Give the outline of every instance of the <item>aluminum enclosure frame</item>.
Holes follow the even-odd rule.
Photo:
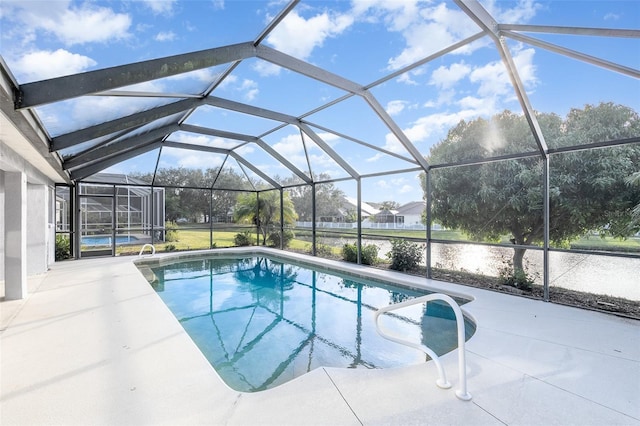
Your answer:
[[[36,107],[83,96],[173,97],[179,100],[140,112],[83,128],[48,139],[48,161],[60,170],[60,174],[66,181],[91,183],[92,175],[113,165],[160,148],[154,172],[155,177],[163,147],[218,153],[230,157],[257,175],[272,188],[254,190],[257,197],[263,190],[279,190],[281,199],[285,187],[235,151],[238,147],[226,149],[199,146],[173,141],[170,136],[178,131],[226,138],[239,141],[239,146],[253,144],[291,172],[312,188],[313,208],[313,255],[316,251],[315,207],[315,189],[317,184],[351,180],[356,181],[358,221],[357,243],[359,263],[361,259],[362,231],[361,224],[362,178],[385,176],[412,171],[424,171],[429,186],[432,170],[524,158],[537,157],[543,161],[543,189],[544,241],[542,247],[526,246],[522,248],[544,251],[544,299],[549,301],[549,251],[559,250],[549,247],[549,167],[554,154],[640,143],[640,137],[565,148],[550,148],[546,142],[512,56],[506,44],[506,39],[524,42],[543,49],[633,78],[640,78],[639,70],[549,43],[521,32],[617,37],[640,38],[640,30],[631,30],[508,24],[499,23],[477,0],[454,0],[461,10],[479,26],[479,32],[369,84],[358,83],[264,45],[265,38],[298,4],[300,0],[293,0],[252,40],[235,44],[20,85],[13,81],[12,88],[14,110],[6,113],[26,121],[31,116],[37,120]],[[491,39],[506,69],[514,91],[536,143],[536,151],[512,154],[472,161],[432,165],[377,100],[371,90],[402,74],[485,37]],[[311,111],[295,116],[213,96],[216,89],[242,61],[251,58],[262,60],[345,92],[341,97]],[[409,155],[398,154],[308,120],[309,115],[354,97],[359,97],[399,141]],[[293,126],[299,130],[303,144],[305,136],[311,140],[349,176],[341,179],[315,180],[310,162],[308,174],[266,143],[263,138],[286,126]],[[321,129],[383,154],[392,156],[407,163],[407,168],[370,174],[361,174],[332,148],[313,128]],[[241,134],[184,123],[191,113],[204,105],[275,121],[278,125],[259,135]],[[198,95],[174,93],[158,94],[117,90],[134,84],[155,80],[217,65],[226,65],[228,69],[211,82],[205,91]],[[431,193],[427,190],[427,230],[426,234],[427,276],[431,276],[431,243],[444,241],[431,239]],[[92,147],[83,149],[65,158],[59,153],[103,137],[108,139]],[[173,116],[173,122],[139,134],[134,133],[143,127]],[[41,123],[37,123],[38,137],[49,134]],[[1,63],[5,75],[8,69]],[[242,189],[224,188],[233,191]]]

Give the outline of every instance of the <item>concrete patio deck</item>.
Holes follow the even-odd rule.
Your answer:
[[[346,425],[350,424],[571,425],[640,425],[640,322],[599,313],[456,285],[379,271],[381,275],[466,294],[476,299],[463,307],[477,322],[477,331],[467,344],[468,388],[474,399],[466,403],[453,396],[458,383],[456,350],[442,358],[453,389],[443,390],[434,385],[438,373],[431,363],[381,370],[320,368],[275,389],[252,394],[236,392],[226,386],[138,270],[131,257],[115,257],[56,263],[47,274],[30,278],[31,295],[25,300],[1,302],[1,390],[0,425],[123,425],[156,424],[182,425],[201,424]]]

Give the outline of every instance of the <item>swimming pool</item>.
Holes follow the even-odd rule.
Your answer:
[[[383,339],[375,330],[372,313],[380,307],[430,293],[423,290],[403,288],[371,280],[366,281],[339,273],[317,269],[262,255],[227,258],[215,257],[179,260],[174,263],[148,265],[152,273],[151,284],[225,382],[236,391],[254,392],[272,388],[321,366],[351,368],[385,368],[425,362],[425,355],[421,352]],[[418,342],[424,342],[439,355],[453,350],[457,345],[456,325],[452,309],[442,302],[429,302],[428,307],[417,305],[384,316],[382,321],[386,329]],[[467,339],[475,332],[475,325],[467,320],[465,324]]]
[[[82,245],[93,246],[100,246],[111,245],[112,237],[110,236],[82,236],[81,241]],[[116,236],[116,244],[134,244],[138,242],[138,238],[133,236],[128,236]]]

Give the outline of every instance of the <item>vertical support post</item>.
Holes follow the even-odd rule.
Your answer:
[[[428,168],[425,172],[426,205],[426,270],[426,276],[428,279],[432,279],[431,254],[431,242],[432,234],[431,236],[432,220],[431,209],[432,201],[431,178],[431,172]]]
[[[75,259],[80,259],[81,255],[81,244],[82,228],[83,222],[81,218],[81,209],[80,196],[82,184],[78,184],[75,186],[74,197],[74,210],[72,216],[74,219],[75,230],[74,239],[74,255]]]
[[[316,256],[316,218],[316,185],[314,181],[311,184],[312,192],[311,190],[312,214],[312,256]]]
[[[155,218],[155,205],[156,201],[155,198],[155,190],[153,184],[150,187],[151,194],[150,200],[149,215],[147,215],[148,220],[150,220],[151,224],[150,223],[151,243],[152,245],[155,244],[155,234],[154,230]]]
[[[116,238],[117,224],[117,216],[118,196],[116,186],[112,184],[112,196],[111,200],[112,204],[112,214],[111,227],[112,245],[111,243],[112,256],[115,256],[116,252],[116,246],[117,242]]]
[[[356,181],[357,183],[357,245],[357,263],[361,265],[361,256],[362,234],[362,218],[361,207],[362,199],[361,201],[362,196],[361,177],[358,177]]]
[[[544,231],[543,254],[543,274],[544,300],[548,302],[549,300],[549,253],[550,231],[550,156],[546,154],[543,158],[543,211]]]
[[[280,249],[283,250],[284,248],[284,242],[283,242],[285,237],[284,232],[285,231],[284,226],[284,190],[281,186],[280,191]]]
[[[209,198],[209,214],[210,234],[210,249],[213,248],[213,222],[212,218],[213,208],[213,189],[210,188],[209,191],[210,191]]]
[[[5,172],[5,199],[4,206],[5,228],[4,240],[5,286],[5,299],[10,300],[26,299],[28,290],[27,285],[27,181],[26,174],[22,172]]]
[[[256,201],[257,199],[256,208],[256,221],[255,219],[257,243],[258,247],[260,244],[260,201],[259,192],[256,192]]]
[[[77,234],[76,223],[77,225],[76,206],[76,198],[77,186],[72,184],[69,188],[69,209],[68,216],[69,224],[68,226],[70,246],[70,254],[74,259],[78,258],[76,251],[77,246],[75,237]]]

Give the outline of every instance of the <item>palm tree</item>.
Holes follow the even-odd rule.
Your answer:
[[[273,191],[267,191],[256,194],[250,193],[243,194],[238,197],[234,215],[236,222],[243,222],[252,223],[257,226],[258,230],[262,236],[262,245],[266,245],[267,235],[280,225],[280,192],[275,190]],[[288,193],[283,193],[283,218],[285,224],[294,224],[297,218],[297,214]]]

